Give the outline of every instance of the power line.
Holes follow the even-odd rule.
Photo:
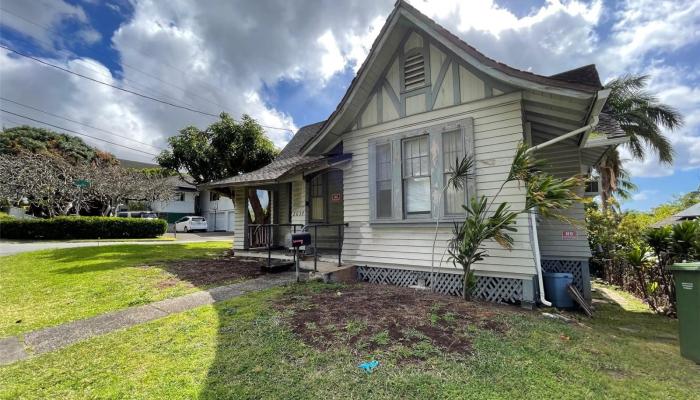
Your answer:
[[[0,99],[17,105],[43,113],[51,116],[94,129],[111,135],[125,139],[159,150],[165,150],[161,148],[138,140],[125,136],[121,135],[111,131],[100,128],[87,124],[68,118],[34,107],[0,96]]]
[[[39,123],[58,129],[78,135],[87,137],[96,140],[108,143],[116,146],[125,148],[134,151],[142,153],[153,156],[159,156],[156,154],[152,153],[120,144],[104,139],[79,132],[66,128],[49,123],[39,120],[20,114],[0,108],[0,111],[19,117],[35,122]]]
[[[197,113],[218,118],[220,116],[199,110],[190,105],[186,106],[182,106],[149,96],[138,92],[127,90],[121,87],[106,83],[61,67],[20,52],[4,45],[0,44],[0,46],[21,56],[26,57],[41,63],[95,82],[151,100]],[[197,94],[191,93],[180,87],[163,80],[151,74],[147,73],[125,63],[122,63],[124,66],[151,77],[163,83],[179,89],[185,94],[193,95],[219,107],[226,108],[217,103],[207,99]],[[26,18],[0,7],[1,10],[23,20],[28,23],[32,24],[55,34],[59,34],[52,29],[41,24],[36,23]],[[260,126],[266,128],[271,129],[288,131],[293,133],[294,131],[288,128],[269,126],[260,124]],[[184,72],[171,66],[170,67],[179,71],[184,74]],[[71,50],[65,49],[75,55]],[[87,68],[94,71],[100,73],[91,68]]]
[[[42,60],[4,45],[5,44],[0,44],[1,47],[14,53],[42,64],[80,77],[112,88],[118,90],[128,93],[150,100],[154,101],[174,107],[186,110],[204,115],[218,118],[218,115],[188,107],[179,105],[127,89],[105,82],[101,81],[68,69]]]
[[[141,82],[128,78],[122,77],[122,81],[127,82],[132,82],[142,86],[121,84],[124,87],[132,87],[138,90],[152,91],[163,97],[185,105],[194,108],[195,106],[191,104],[175,98],[161,91],[155,89]],[[225,110],[226,107],[211,101],[195,93],[188,92],[184,89],[161,79],[153,75],[140,70],[126,63],[122,62],[122,66],[136,71],[182,91],[186,95],[198,97]],[[4,8],[0,6],[0,10],[19,19],[27,23],[38,27],[56,36],[60,36],[60,33],[44,25],[37,23]],[[97,70],[87,65],[79,64],[78,66],[92,71],[104,77],[112,78],[112,76]],[[32,39],[44,44],[51,48],[55,44],[34,36]],[[61,45],[62,50],[79,59],[80,56],[66,47],[65,45]]]

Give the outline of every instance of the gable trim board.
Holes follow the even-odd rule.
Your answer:
[[[357,87],[361,86],[367,79],[369,71],[369,66],[374,64],[386,43],[390,33],[398,24],[399,20],[409,22],[419,29],[422,34],[443,45],[473,67],[496,81],[504,82],[517,88],[527,89],[569,97],[589,100],[600,87],[596,87],[586,84],[572,82],[568,80],[547,77],[519,70],[497,62],[485,56],[472,47],[462,41],[444,28],[403,1],[399,0],[374,42],[368,56],[361,66],[356,77],[352,82],[338,106],[320,130],[314,139],[310,140],[303,148],[303,154],[307,154],[311,148],[315,147],[322,137],[328,134],[339,136],[339,132],[333,132],[339,116],[345,113],[357,94]],[[348,127],[339,127],[343,129]]]

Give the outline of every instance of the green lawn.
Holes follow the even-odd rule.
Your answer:
[[[204,243],[153,245],[117,245],[50,250],[0,257],[0,338],[95,315],[122,308],[151,302],[199,290],[186,282],[177,281],[175,285],[161,285],[166,281],[173,278],[172,274],[160,267],[164,261],[217,256],[230,247],[230,242],[202,242]]]
[[[397,343],[384,350],[366,353],[349,346],[338,346],[322,352],[303,343],[284,323],[290,311],[273,307],[270,303],[289,291],[302,294],[325,290],[342,291],[344,287],[332,287],[315,284],[268,290],[182,313],[87,341],[59,351],[0,368],[0,398],[50,398],[73,399],[98,398],[159,399],[234,399],[257,398],[313,399],[353,398],[358,399],[413,398],[544,399],[662,398],[691,399],[700,397],[700,367],[678,356],[677,321],[645,312],[629,311],[614,304],[601,304],[594,319],[574,325],[548,319],[537,313],[506,309],[495,318],[511,327],[502,335],[488,330],[470,329],[473,340],[473,354],[460,357],[445,354],[425,346],[406,349]],[[359,370],[357,364],[373,357],[381,361],[380,365],[371,376]],[[421,350],[424,360],[417,362],[406,362],[398,355]]]

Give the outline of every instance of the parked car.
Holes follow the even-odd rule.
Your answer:
[[[154,212],[146,211],[123,211],[117,213],[117,217],[132,218],[154,219],[158,219],[158,215]]]
[[[186,216],[175,222],[175,232],[180,232],[207,231],[208,227],[206,219],[202,217],[196,216]]]

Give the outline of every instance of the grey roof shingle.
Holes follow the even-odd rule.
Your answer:
[[[325,156],[303,156],[299,154],[301,149],[306,142],[312,138],[321,127],[325,121],[322,121],[302,127],[298,131],[273,162],[257,170],[243,174],[208,183],[203,187],[215,187],[228,186],[246,183],[260,183],[274,181],[283,177],[294,173],[305,168],[311,168],[324,162]]]
[[[598,72],[594,64],[590,64],[585,66],[580,67],[552,75],[548,77],[565,82],[577,84],[581,84],[600,88],[602,86]]]
[[[618,137],[627,135],[623,129],[622,129],[618,121],[611,115],[604,112],[599,113],[599,120],[596,126],[595,130],[600,133],[606,135],[610,138]]]

